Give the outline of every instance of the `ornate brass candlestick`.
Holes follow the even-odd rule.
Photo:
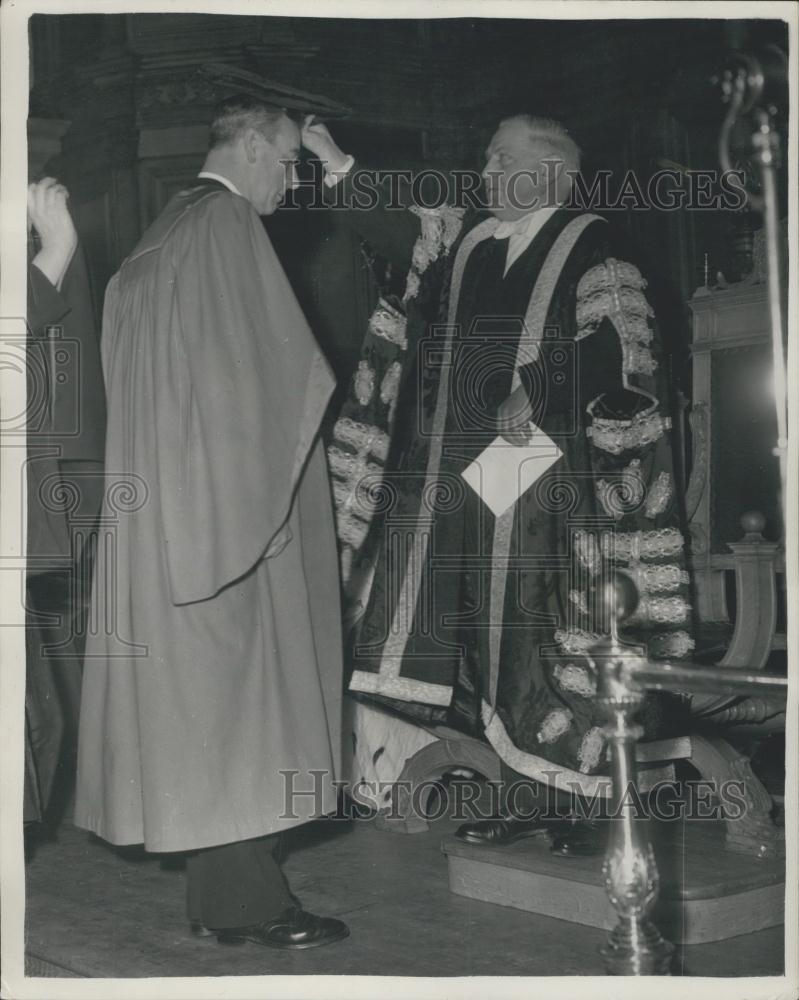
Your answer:
[[[644,820],[633,816],[634,798],[629,792],[636,784],[635,745],[643,730],[632,721],[641,706],[645,690],[677,690],[690,693],[707,692],[735,695],[764,695],[784,700],[788,679],[736,669],[712,667],[706,668],[688,664],[648,663],[643,648],[619,641],[618,625],[632,614],[639,600],[635,582],[625,574],[617,571],[603,584],[598,597],[611,626],[609,636],[595,645],[590,654],[598,680],[599,701],[609,720],[604,732],[610,743],[612,783],[610,833],[603,870],[608,896],[619,917],[602,952],[609,975],[667,975],[674,947],[661,936],[649,915],[656,902],[659,888],[658,870]]]
[[[630,663],[640,661],[644,651],[639,647],[621,645],[618,635],[618,622],[632,615],[639,600],[635,586],[630,578],[618,574],[601,595],[611,624],[610,636],[596,645],[591,654],[598,677],[599,702],[609,720],[603,731],[610,744],[612,784],[610,833],[602,870],[608,895],[619,917],[602,952],[608,973],[614,975],[666,975],[674,948],[660,934],[649,916],[657,898],[659,878],[653,851],[642,821],[633,816],[634,800],[627,792],[636,784],[635,744],[644,731],[632,721],[642,705],[644,694],[632,684],[629,674]]]

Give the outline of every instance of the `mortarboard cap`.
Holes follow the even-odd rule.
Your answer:
[[[351,109],[319,95],[309,93],[266,78],[257,73],[237,67],[218,63],[206,63],[200,70],[218,86],[221,98],[243,93],[274,106],[308,114],[315,114],[321,117],[344,117],[351,114]]]

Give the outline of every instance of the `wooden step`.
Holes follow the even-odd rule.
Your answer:
[[[784,923],[784,861],[760,859],[724,850],[722,823],[709,821],[689,821],[649,825],[660,876],[660,893],[653,917],[662,934],[673,943],[687,945],[722,940]],[[608,929],[616,924],[616,915],[608,899],[601,874],[602,858],[563,858],[550,852],[548,839],[544,834],[503,847],[478,847],[448,836],[441,844],[448,861],[450,890],[460,895],[578,923]]]

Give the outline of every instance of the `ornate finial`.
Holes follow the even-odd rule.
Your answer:
[[[766,518],[760,511],[747,511],[741,516],[740,521],[742,527],[745,533],[746,538],[753,538],[761,537],[766,524]]]
[[[629,618],[637,608],[639,600],[639,595],[637,585],[630,575],[619,570],[615,570],[597,585],[597,606],[603,621],[610,623],[610,633],[615,639],[617,632],[618,626]]]

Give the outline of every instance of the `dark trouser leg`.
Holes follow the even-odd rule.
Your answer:
[[[247,926],[272,920],[295,902],[291,894],[276,857],[280,840],[278,833],[251,840],[242,841],[198,851],[187,858],[187,908],[189,919],[214,929]]]
[[[74,634],[69,571],[34,574],[27,579],[26,617],[26,755],[30,765],[26,771],[24,820],[37,820],[55,828],[68,804],[74,778],[81,675],[81,667]]]
[[[85,628],[91,581],[92,546],[88,541],[95,527],[103,493],[102,462],[67,460],[59,462],[62,482],[67,494],[78,498],[68,517],[74,564],[29,574],[27,578],[26,691],[26,741],[25,820],[38,820],[55,829],[69,804],[75,777]]]
[[[543,817],[555,819],[566,817],[571,813],[574,804],[572,795],[556,789],[542,782],[538,782],[517,772],[501,759],[500,766],[503,788],[503,798],[502,811],[504,815],[521,819]]]

